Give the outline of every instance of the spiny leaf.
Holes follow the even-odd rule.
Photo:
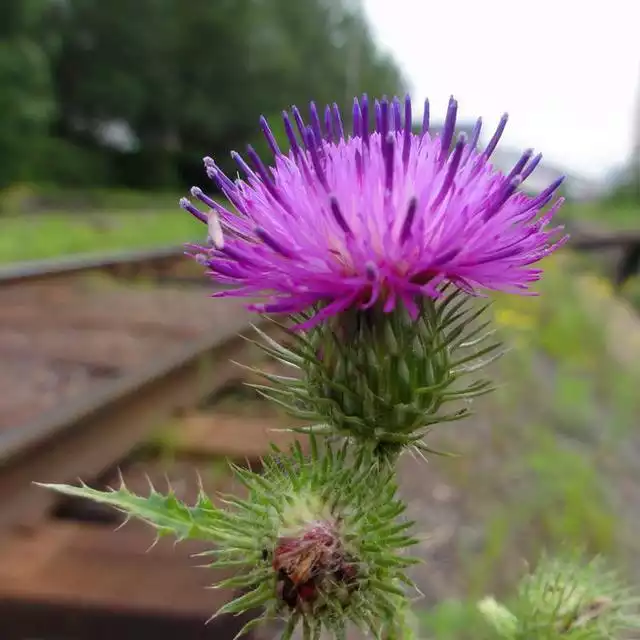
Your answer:
[[[159,494],[152,486],[149,496],[145,497],[137,495],[129,491],[123,482],[120,488],[103,491],[91,488],[83,483],[79,486],[57,484],[35,483],[40,486],[65,495],[89,499],[100,503],[109,505],[129,515],[142,520],[163,532],[172,532],[178,540],[191,539],[211,540],[216,520],[216,512],[190,508],[183,503],[171,492],[166,495]]]
[[[273,598],[273,590],[270,584],[265,583],[261,583],[257,588],[226,603],[216,612],[212,619],[214,619],[226,614],[239,614],[262,605]]]
[[[266,623],[266,620],[264,616],[260,616],[252,619],[247,622],[236,635],[233,640],[238,640],[242,637],[247,635],[251,631]]]

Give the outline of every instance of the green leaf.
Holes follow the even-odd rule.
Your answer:
[[[258,587],[251,591],[230,601],[222,606],[211,619],[214,619],[226,614],[240,614],[247,611],[261,606],[273,598],[273,588],[268,583],[261,583]]]
[[[91,488],[84,484],[77,486],[62,484],[54,484],[36,483],[37,485],[65,495],[89,499],[99,503],[109,505],[129,515],[142,520],[159,530],[161,535],[171,532],[178,540],[191,539],[211,540],[214,536],[217,512],[188,507],[176,498],[172,491],[165,495],[160,494],[152,486],[148,497],[139,496],[129,491],[123,483],[120,488],[104,491]]]

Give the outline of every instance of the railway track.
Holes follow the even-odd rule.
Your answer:
[[[68,261],[55,265],[43,263],[0,270],[0,558],[0,625],[3,640],[81,640],[157,638],[189,640],[233,638],[247,619],[230,617],[203,624],[231,594],[203,589],[220,578],[209,571],[197,571],[188,557],[202,547],[163,541],[147,554],[154,535],[141,525],[131,524],[115,535],[119,515],[81,502],[66,501],[33,486],[33,481],[73,482],[79,477],[98,487],[115,483],[117,466],[134,490],[149,476],[161,487],[167,474],[174,488],[188,498],[197,490],[197,469],[209,490],[240,491],[216,461],[223,455],[252,466],[267,449],[267,427],[281,424],[262,407],[254,416],[241,415],[246,399],[225,412],[219,409],[221,393],[240,385],[243,373],[228,360],[255,361],[261,352],[237,335],[250,329],[251,316],[237,300],[210,300],[202,287],[177,286],[174,273],[186,269],[182,253],[166,250]],[[149,439],[170,425],[170,444],[148,446]],[[95,278],[93,273],[105,271],[116,278]],[[142,274],[144,283],[129,279]]]
[[[571,234],[570,246],[572,250],[585,253],[596,253],[603,258],[605,263],[609,263],[608,270],[616,287],[621,288],[628,279],[640,273],[640,230],[608,231],[595,227],[591,223],[568,221],[567,227]]]

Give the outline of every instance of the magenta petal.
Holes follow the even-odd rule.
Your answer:
[[[562,246],[567,238],[548,226],[563,200],[559,198],[546,210],[560,184],[559,179],[533,198],[518,189],[542,158],[528,149],[507,176],[496,170],[489,161],[506,125],[506,115],[484,151],[476,149],[481,125],[480,119],[469,141],[463,136],[453,143],[457,103],[452,97],[442,135],[429,135],[428,101],[421,134],[414,134],[402,117],[399,99],[372,101],[365,97],[352,103],[353,126],[343,126],[336,106],[320,110],[312,103],[309,127],[297,109],[283,118],[291,149],[287,153],[277,145],[264,118],[260,125],[274,157],[270,168],[250,148],[247,162],[234,152],[234,159],[247,177],[233,182],[207,157],[206,170],[233,205],[226,210],[196,187],[191,191],[196,200],[217,212],[224,235],[223,247],[188,245],[191,256],[207,264],[218,281],[239,287],[215,296],[253,296],[264,301],[253,309],[275,313],[297,313],[318,305],[320,311],[306,324],[310,326],[355,305],[364,310],[378,303],[389,313],[400,303],[414,317],[420,295],[437,299],[447,281],[476,296],[489,289],[525,295],[541,274],[530,267]],[[180,205],[203,222],[208,216],[185,198]],[[370,109],[375,104],[376,130],[369,130]],[[408,97],[404,102],[405,119],[414,112]]]

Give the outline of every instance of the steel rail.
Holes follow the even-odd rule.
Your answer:
[[[569,246],[577,250],[593,250],[617,247],[618,248],[626,248],[640,245],[640,230],[623,231],[604,233],[593,233],[577,231],[572,233]]]
[[[58,483],[75,481],[79,478],[94,479],[125,457],[163,421],[185,409],[193,407],[218,389],[242,376],[241,369],[228,363],[231,357],[247,362],[256,355],[256,346],[239,336],[238,332],[250,329],[250,315],[239,302],[234,312],[225,314],[226,320],[197,341],[192,341],[146,367],[102,386],[98,391],[40,417],[32,423],[0,434],[0,528],[15,525],[35,526],[58,499],[53,493],[34,487],[33,481]],[[269,322],[262,329],[275,334],[278,326]],[[223,303],[228,306],[233,302],[228,300]]]
[[[580,224],[574,224],[574,229],[570,228],[571,238],[568,246],[576,252],[595,252],[611,250],[617,250],[619,255],[615,263],[612,278],[615,287],[619,288],[623,286],[625,282],[635,275],[640,274],[640,230],[630,230],[609,232],[589,229]]]
[[[0,267],[0,286],[5,285],[18,284],[33,281],[47,280],[95,271],[113,271],[150,266],[156,267],[174,264],[187,259],[183,246],[166,246],[157,248],[107,253],[96,253],[80,254],[57,259],[29,261],[8,264]]]

